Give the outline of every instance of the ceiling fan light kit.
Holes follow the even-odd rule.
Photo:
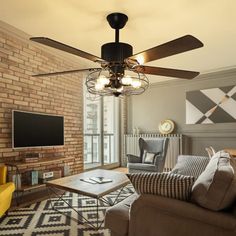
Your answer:
[[[47,73],[35,75],[40,77],[57,75],[71,73],[77,73],[83,71],[90,71],[86,79],[86,84],[88,92],[95,95],[108,96],[114,96],[137,95],[142,93],[149,87],[149,82],[146,74],[174,77],[186,79],[191,79],[195,77],[200,73],[197,72],[157,67],[145,66],[142,64],[144,63],[166,57],[198,48],[203,46],[202,42],[190,35],[187,35],[166,43],[133,55],[133,47],[126,43],[119,42],[119,30],[125,26],[129,18],[124,13],[112,13],[107,16],[107,20],[111,28],[115,29],[115,42],[105,43],[101,48],[101,58],[51,39],[42,37],[37,37],[31,38],[31,40],[81,57],[98,63],[100,64],[100,68],[93,68]]]

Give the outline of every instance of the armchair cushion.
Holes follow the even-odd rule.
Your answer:
[[[132,172],[132,170],[137,170],[137,172],[156,172],[157,171],[157,167],[156,166],[152,164],[140,163],[128,163],[128,165],[127,165],[130,172],[128,173],[136,173],[136,172]]]
[[[229,154],[223,151],[219,151],[212,157],[204,172],[202,173],[196,181],[193,187],[192,194],[192,200],[201,206],[215,211],[222,210],[231,206],[236,198],[236,162],[232,157],[231,159]]]
[[[152,194],[182,200],[188,200],[190,197],[192,187],[194,183],[194,177],[190,176],[186,176],[168,173],[164,173],[145,173],[129,174],[127,175],[135,189],[138,194]]]

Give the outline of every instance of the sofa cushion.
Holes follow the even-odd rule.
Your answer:
[[[193,187],[192,192],[192,200],[201,206],[216,211],[224,209],[232,205],[236,197],[236,164],[234,159],[229,157],[231,156],[224,151],[219,151],[212,157],[205,170],[199,177],[196,181]]]
[[[113,206],[107,209],[105,216],[105,227],[110,229],[112,232],[118,234],[116,235],[121,235],[123,236],[128,235],[129,219],[129,215],[130,207],[133,202],[137,197],[137,194],[133,193],[135,194],[133,194],[124,200]]]
[[[208,157],[203,156],[185,155],[180,155],[179,157],[178,155],[177,163],[173,169],[172,169],[171,173],[179,174],[189,176],[194,176],[196,180],[197,179],[203,171],[204,171],[210,160],[210,158]]]
[[[145,195],[145,194],[138,197],[132,205],[130,215],[131,221],[129,226],[135,228],[136,232],[140,233],[140,229],[144,223],[146,225],[150,222],[149,227],[156,229],[156,234],[143,233],[144,236],[148,235],[157,236],[197,236],[201,235],[208,236],[236,236],[236,218],[227,212],[217,212],[205,209],[189,202],[181,201],[164,197],[152,195]],[[142,215],[145,216],[142,222]],[[141,218],[142,223],[138,219]]]
[[[158,195],[181,200],[188,200],[190,196],[192,187],[194,182],[194,177],[190,176],[186,176],[169,173],[137,173],[133,174],[127,174],[127,175],[135,189],[138,194],[151,194]]]

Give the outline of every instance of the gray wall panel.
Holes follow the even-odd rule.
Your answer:
[[[142,133],[154,133],[158,132],[158,125],[161,120],[168,118],[173,120],[176,124],[176,133],[181,133],[186,135],[191,139],[189,147],[193,154],[205,154],[205,147],[211,145],[217,149],[217,150],[226,147],[236,148],[236,123],[207,124],[187,125],[185,123],[185,99],[186,91],[234,85],[236,85],[236,68],[223,71],[205,74],[198,77],[191,81],[181,80],[174,80],[163,83],[158,83],[150,86],[150,88],[142,95],[130,97],[128,103],[128,130],[131,134],[134,127],[138,127]]]

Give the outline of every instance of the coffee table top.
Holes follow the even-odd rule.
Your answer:
[[[65,177],[49,181],[45,184],[49,187],[53,187],[71,192],[72,192],[76,193],[95,198],[99,198],[128,184],[129,180],[127,176],[123,173],[115,171],[110,170],[96,169],[97,170],[88,171],[83,173]],[[111,179],[112,181],[113,182],[98,184],[93,184],[82,181],[80,180],[83,179],[91,178],[92,177],[103,177],[107,179]]]

